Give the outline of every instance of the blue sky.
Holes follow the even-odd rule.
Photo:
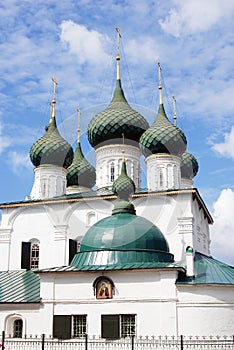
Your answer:
[[[234,2],[225,0],[190,0],[146,1],[141,0],[113,1],[68,0],[64,1],[45,0],[29,1],[6,0],[0,4],[0,184],[0,203],[20,200],[30,193],[33,182],[33,168],[28,155],[31,146],[43,133],[49,118],[49,105],[53,89],[51,77],[56,76],[58,82],[57,97],[57,121],[61,134],[74,145],[76,138],[76,110],[79,105],[82,113],[81,123],[83,148],[89,160],[94,161],[93,150],[89,147],[85,133],[88,123],[95,113],[105,107],[111,98],[115,84],[116,26],[121,27],[121,70],[122,84],[129,103],[144,114],[150,124],[153,122],[158,106],[157,73],[157,61],[160,60],[162,66],[164,103],[168,117],[172,120],[173,116],[172,94],[176,94],[177,106],[178,126],[183,129],[188,141],[188,151],[196,157],[199,163],[199,172],[195,179],[195,184],[216,221],[212,229],[212,252],[214,256],[233,264],[234,228],[233,218],[234,196],[233,176],[234,168],[234,107],[233,44]]]

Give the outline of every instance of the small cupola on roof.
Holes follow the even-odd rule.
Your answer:
[[[132,183],[130,183],[123,160],[123,172],[113,185],[113,191],[119,194],[119,198],[112,212],[112,215],[97,222],[88,230],[82,240],[80,248],[80,252],[76,254],[71,264],[79,268],[83,268],[96,269],[98,265],[100,269],[116,269],[158,267],[167,266],[174,261],[174,256],[170,254],[168,244],[162,233],[153,223],[146,219],[136,215],[134,205],[125,199],[132,193]],[[121,190],[121,183],[123,187]]]
[[[52,80],[54,84],[54,96],[50,105],[51,107],[49,124],[45,128],[45,134],[37,141],[32,145],[30,152],[30,157],[32,162],[35,167],[34,171],[35,177],[33,187],[29,198],[37,199],[41,199],[64,195],[66,187],[66,176],[67,172],[66,169],[71,165],[73,158],[73,150],[71,146],[60,134],[57,128],[56,121],[56,112],[55,108],[56,102],[56,90],[57,82],[54,76]]]
[[[145,156],[148,156],[152,154],[169,154],[179,156],[181,156],[186,149],[187,142],[184,133],[176,126],[171,124],[166,115],[163,102],[162,91],[161,66],[159,61],[158,63],[159,81],[160,102],[157,116],[152,126],[143,133],[140,139],[140,146]]]
[[[45,133],[39,140],[35,142],[31,148],[30,153],[30,157],[33,165],[37,167],[41,165],[54,165],[66,168],[71,165],[73,158],[73,150],[71,146],[60,134],[57,128],[56,121],[56,112],[55,108],[56,102],[56,87],[57,83],[55,78],[52,78],[54,85],[54,97],[51,102],[51,106],[50,119],[49,124],[45,128]]]
[[[84,156],[81,148],[80,137],[80,108],[78,108],[78,134],[77,145],[72,164],[68,167],[67,180],[67,193],[81,192],[90,191],[92,187],[93,187],[95,183],[96,175],[95,168],[86,160]]]
[[[119,143],[118,139],[121,139],[123,132],[126,139],[126,143],[131,144],[134,142],[138,142],[142,134],[149,126],[147,122],[143,116],[132,108],[128,103],[126,99],[122,88],[120,74],[120,56],[119,43],[118,45],[118,52],[116,57],[117,69],[117,77],[116,86],[112,100],[106,109],[100,113],[97,114],[91,121],[88,126],[88,138],[91,146],[97,148],[105,144]],[[118,38],[120,40],[119,28],[117,28]]]
[[[123,154],[122,163],[121,172],[119,176],[114,182],[112,188],[113,192],[119,196],[119,198],[121,198],[127,200],[128,200],[130,195],[132,195],[135,191],[135,186],[134,182],[127,174],[126,163],[124,155],[124,151],[123,149]]]
[[[182,154],[181,161],[181,166],[180,164],[181,173],[181,187],[184,188],[192,188],[193,186],[193,179],[196,175],[198,171],[199,167],[198,163],[195,157],[191,154],[186,151]]]

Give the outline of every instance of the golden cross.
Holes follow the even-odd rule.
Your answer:
[[[118,56],[120,53],[120,40],[121,36],[120,31],[120,27],[118,26],[117,25],[116,29],[118,37],[118,42],[117,46]]]

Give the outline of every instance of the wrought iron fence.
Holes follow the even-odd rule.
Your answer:
[[[109,340],[93,336],[87,336],[82,339],[77,339],[63,340],[53,339],[44,335],[37,337],[25,337],[21,339],[6,337],[4,332],[2,332],[2,341],[0,344],[0,350],[4,349],[7,350],[186,350],[215,350],[230,349],[234,350],[234,336],[209,336],[211,337],[181,336],[177,337],[173,336],[169,337],[165,336],[135,337],[113,340]]]

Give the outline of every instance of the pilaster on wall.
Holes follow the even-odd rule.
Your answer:
[[[184,235],[183,236],[181,240],[183,241],[182,248],[183,249],[182,254],[182,260],[186,261],[185,260],[185,256],[186,248],[189,246],[193,247],[194,245],[194,218],[192,217],[181,217],[183,218],[178,218],[178,231],[180,235]]]
[[[148,156],[145,161],[147,165],[147,185],[149,191],[159,191],[171,189],[179,189],[181,185],[181,174],[180,167],[181,159],[176,156],[168,154],[153,154]]]
[[[104,188],[108,188],[111,189],[114,181],[120,175],[122,163],[122,158],[123,144],[115,144],[101,147],[95,150],[96,158],[96,186],[98,191]],[[139,188],[140,186],[140,160],[141,152],[139,148],[135,146],[129,145],[124,145],[124,152],[126,163],[128,176],[131,177],[134,182],[136,187]]]
[[[0,231],[0,270],[9,270],[10,249],[12,228],[1,228]]]
[[[65,168],[49,165],[43,165],[34,169],[34,173],[35,175],[33,187],[30,195],[30,199],[39,199],[52,198],[58,196],[64,195],[66,191],[66,179],[67,171]]]
[[[54,227],[54,245],[55,249],[54,251],[54,255],[52,259],[50,259],[54,261],[54,265],[53,266],[67,265],[68,263],[68,243],[67,245],[68,240],[68,236],[67,231],[68,225],[57,225],[55,226]]]

